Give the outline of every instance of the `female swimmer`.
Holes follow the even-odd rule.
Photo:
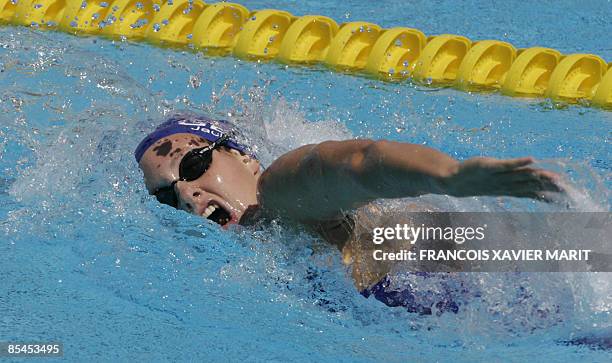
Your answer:
[[[390,266],[371,259],[371,232],[373,227],[404,223],[399,216],[379,211],[369,203],[377,199],[411,197],[432,193],[459,197],[474,196],[508,196],[548,200],[552,193],[561,193],[558,174],[530,167],[534,160],[529,157],[505,160],[483,157],[477,157],[460,162],[441,152],[424,146],[400,142],[363,140],[329,141],[300,147],[281,156],[264,171],[254,154],[236,139],[236,132],[228,122],[191,114],[177,114],[160,125],[138,145],[134,155],[143,172],[147,190],[161,202],[211,220],[226,228],[232,224],[249,224],[260,218],[277,217],[289,218],[313,228],[327,241],[337,246],[342,252],[345,263],[350,264],[357,288],[366,296],[372,295],[391,306],[404,306],[410,311],[428,314],[432,307],[415,304],[412,291],[386,291]],[[441,298],[436,302],[438,309],[456,311],[456,305],[449,299]],[[424,208],[411,205],[414,211]]]

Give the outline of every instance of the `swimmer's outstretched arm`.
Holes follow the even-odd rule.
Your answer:
[[[505,160],[479,157],[460,162],[445,154],[429,147],[400,142],[361,140],[329,141],[314,145],[307,145],[292,151],[280,157],[261,176],[258,188],[258,200],[264,208],[299,220],[315,222],[337,218],[344,211],[352,209],[378,198],[395,198],[415,196],[432,193],[462,197],[482,195],[524,197],[545,200],[545,192],[559,192],[558,175],[548,171],[527,167],[535,161],[531,157]]]

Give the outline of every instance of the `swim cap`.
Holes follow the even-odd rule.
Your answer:
[[[168,136],[179,133],[187,133],[199,136],[211,142],[215,142],[226,134],[235,131],[229,121],[212,119],[205,116],[188,113],[179,113],[170,117],[142,140],[137,147],[134,154],[137,162],[139,163],[146,150],[156,142],[161,139]],[[249,154],[254,157],[256,156],[249,152],[249,148],[244,145],[239,143],[232,138],[226,142],[225,146],[239,151],[245,154]]]

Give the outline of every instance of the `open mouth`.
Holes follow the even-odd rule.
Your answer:
[[[202,216],[222,226],[226,224],[231,220],[231,214],[214,202],[213,202],[203,211]]]

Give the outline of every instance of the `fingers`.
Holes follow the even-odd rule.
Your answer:
[[[534,159],[531,157],[524,157],[520,158],[505,160],[501,160],[497,161],[495,166],[498,172],[504,172],[527,166],[528,165],[534,163]]]
[[[559,184],[560,182],[560,176],[556,173],[540,169],[535,169],[527,167],[516,169],[511,171],[497,174],[498,177],[503,178],[503,184],[517,184],[522,187],[528,186],[535,190],[546,191],[559,192],[563,191]]]
[[[558,193],[563,190],[553,181],[548,179],[541,179],[539,180],[533,180],[516,183],[515,186],[517,191],[534,192],[536,193],[541,192],[553,192]]]
[[[546,202],[552,202],[558,199],[560,193],[566,192],[560,185],[561,177],[556,173],[540,169],[536,169],[528,167],[520,167],[517,169],[495,174],[491,181],[495,187],[497,195],[503,195],[524,198],[528,198]]]

